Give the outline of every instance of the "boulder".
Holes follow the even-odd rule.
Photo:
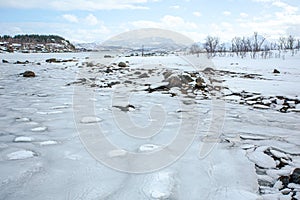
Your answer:
[[[75,62],[78,60],[72,59],[67,59],[63,60],[54,58],[49,58],[51,59],[47,59],[46,62],[49,63],[62,63],[71,62]]]
[[[114,106],[112,106],[119,109],[124,112],[126,112],[130,111],[135,110],[135,106],[134,106],[130,104],[129,104],[125,106],[116,106],[118,105]]]
[[[55,58],[49,58],[51,59],[47,59],[46,62],[49,63],[55,63],[60,62]]]
[[[198,89],[203,89],[207,86],[205,86],[205,81],[200,77],[199,76],[196,80],[195,88]]]
[[[168,71],[170,70],[163,72],[163,75],[166,80],[168,78],[173,74],[172,71]]]
[[[3,59],[2,62],[3,63],[10,63],[8,61]]]
[[[184,74],[185,75],[181,75],[180,77],[183,83],[187,84],[193,81],[193,78],[192,80],[191,76]]]
[[[27,59],[25,62],[19,61],[18,61],[13,64],[28,64],[29,62]]]
[[[127,67],[127,64],[124,62],[119,62],[118,66],[121,67]]]
[[[286,188],[288,186],[289,182],[289,176],[282,176],[278,179],[282,182],[283,187]]]
[[[146,73],[144,73],[138,76],[140,78],[149,78],[149,75]]]
[[[24,71],[26,72],[22,73],[23,77],[35,77],[35,73],[32,71]]]
[[[181,87],[182,85],[182,80],[176,75],[171,75],[170,77],[165,80],[168,82],[170,83],[166,86],[169,88],[176,87]]]
[[[278,74],[280,73],[280,71],[276,69],[275,70],[274,68],[273,73]]]
[[[108,73],[113,73],[113,70],[110,68],[106,68],[105,72]]]
[[[294,169],[294,170],[290,176],[290,181],[291,183],[300,184],[300,168],[298,168]]]

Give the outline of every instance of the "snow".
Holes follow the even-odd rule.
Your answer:
[[[91,123],[95,123],[103,121],[99,118],[97,117],[84,117],[83,119],[82,117],[81,123],[87,124]]]
[[[289,182],[288,187],[294,189],[298,189],[299,191],[300,187],[300,184],[290,183]]]
[[[253,108],[264,109],[268,109],[271,107],[259,104],[255,104],[254,106],[253,104]]]
[[[33,138],[29,137],[22,136],[20,137],[16,137],[14,140],[14,142],[29,142],[33,141]]]
[[[232,89],[232,91],[238,92],[243,90],[251,92],[255,92],[260,93],[265,96],[274,96],[278,95],[287,96],[291,96],[300,95],[297,91],[297,87],[298,81],[300,77],[298,61],[299,61],[299,54],[298,54],[294,56],[287,55],[287,57],[285,60],[276,58],[264,59],[251,59],[249,58],[243,59],[235,57],[228,59],[228,57],[216,57],[213,61],[217,69],[224,70],[229,70],[233,72],[253,74],[261,74],[263,78],[266,78],[267,80],[260,80],[236,78],[225,78],[226,80],[223,86],[227,86]],[[278,77],[272,73],[275,68],[282,72]],[[236,63],[236,62],[240,64],[237,66],[233,66],[229,63]],[[273,81],[268,80],[270,79]]]
[[[147,183],[143,189],[144,193],[149,197],[147,198],[160,199],[170,199],[172,194],[172,192],[175,186],[174,174],[171,172],[165,171],[161,171],[163,172],[159,172],[152,177],[151,178]]]
[[[49,111],[47,112],[36,112],[39,114],[44,115],[57,114],[63,113],[63,111]]]
[[[216,193],[210,197],[212,198],[210,199],[219,199],[230,200],[234,199],[238,200],[239,199],[256,200],[263,199],[256,194],[251,193],[251,192],[240,190],[228,188],[223,188],[223,189],[216,191]]]
[[[53,141],[49,140],[50,141],[45,141],[38,143],[42,146],[55,145],[59,143],[57,141]]]
[[[276,150],[270,150],[270,151],[275,157],[280,158],[289,159],[289,158],[286,154]]]
[[[116,60],[102,59],[104,55],[100,53],[40,54],[0,54],[1,59],[7,60],[12,63],[18,60],[28,60],[34,64],[25,66],[0,63],[0,94],[1,98],[0,117],[0,199],[22,199],[26,200],[47,199],[187,199],[195,200],[214,199],[291,199],[290,194],[284,196],[279,190],[283,185],[277,178],[290,175],[295,168],[300,166],[299,113],[294,110],[300,110],[298,101],[300,95],[298,87],[300,79],[299,66],[300,54],[293,57],[286,56],[286,60],[276,59],[257,59],[229,57],[214,57],[213,63],[200,61],[195,55],[185,59],[175,55],[152,57],[115,57]],[[165,68],[187,75],[191,71],[201,72],[207,82],[210,76],[200,71],[208,67],[214,67],[218,70],[233,72],[238,74],[214,75],[224,81],[223,86],[228,87],[224,93],[224,121],[220,116],[221,128],[220,136],[210,134],[217,131],[215,124],[212,120],[214,113],[222,104],[213,105],[211,93],[204,97],[201,91],[194,91],[190,88],[184,96],[179,88],[172,88],[168,91],[177,94],[173,97],[164,91],[146,92],[149,87],[153,89],[167,84],[162,75]],[[126,160],[131,155],[151,155],[164,150],[175,161],[146,173],[127,173],[96,158],[95,153],[86,148],[78,134],[78,130],[90,131],[94,129],[99,140],[92,140],[103,157],[111,161]],[[91,87],[87,84],[68,84],[76,81],[81,75],[90,80],[95,79],[97,83],[103,81],[103,85],[112,81],[129,79],[133,84],[116,85],[110,88]],[[104,67],[100,65],[88,67],[83,63],[91,61],[108,65],[110,62],[129,61],[128,71],[115,70],[112,74],[100,72]],[[49,64],[44,61],[53,57],[59,59],[67,59],[75,57],[78,62]],[[175,155],[175,150],[194,134],[196,134],[180,156]],[[26,70],[32,70],[38,75],[34,79],[25,79],[18,75]],[[165,154],[157,154],[155,162],[145,162],[146,166],[165,161]],[[278,111],[286,101],[293,107],[286,114]],[[184,137],[171,148],[164,148],[174,141],[182,129]],[[151,69],[153,77],[140,79],[134,72],[138,71],[150,74]],[[114,107],[132,105],[136,108],[127,113]],[[77,102],[75,93],[78,88],[82,89],[84,96]],[[115,147],[107,150],[102,142],[106,139]],[[275,183],[274,187],[259,185],[259,181]],[[261,75],[254,78],[245,78],[240,73]],[[199,156],[204,147],[210,147],[205,157]],[[284,159],[287,164],[279,169],[279,158]],[[288,187],[299,191],[299,185],[290,183]],[[276,77],[272,72],[275,67],[282,73]],[[124,127],[122,123],[129,118],[132,123]],[[285,101],[277,96],[291,99]],[[131,166],[140,163],[129,162]],[[154,105],[161,109],[151,109]],[[158,121],[162,127],[156,126]],[[37,61],[42,65],[36,66]],[[150,137],[143,137],[149,133]],[[76,119],[76,110],[79,114]],[[194,61],[194,65],[189,64]]]
[[[162,148],[160,146],[153,144],[143,144],[145,145],[141,145],[139,148],[139,151],[142,152],[155,151],[157,149]]]
[[[255,151],[253,152],[248,154],[248,158],[252,161],[257,165],[260,167],[268,169],[270,168],[274,168],[276,167],[276,163],[273,158],[272,158],[264,153],[264,152],[259,151]]]
[[[13,152],[7,155],[7,158],[10,160],[22,160],[34,157],[35,156],[37,155],[33,152],[28,150],[21,150],[19,151]]]
[[[23,117],[25,118],[16,118],[16,121],[19,122],[30,122],[30,118]]]
[[[108,153],[109,157],[113,158],[114,157],[121,157],[126,155],[127,153],[128,152],[122,149],[116,149],[118,150],[113,150]]]
[[[33,132],[43,132],[47,130],[47,127],[43,126],[39,127],[33,128],[30,130]]]

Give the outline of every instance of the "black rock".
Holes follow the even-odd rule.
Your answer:
[[[127,64],[125,62],[121,62],[117,65],[120,67],[127,67]]]
[[[3,63],[10,63],[8,61],[3,59],[2,62]]]
[[[201,90],[205,89],[205,81],[200,77],[199,76],[196,80],[195,89],[200,89]]]
[[[293,183],[300,184],[300,168],[296,168],[290,176],[290,182]]]
[[[281,72],[279,70],[275,69],[274,68],[273,73],[279,74]]]
[[[24,71],[26,72],[22,73],[23,77],[35,77],[35,73],[32,71]]]
[[[113,73],[113,70],[109,68],[106,68],[105,72],[108,73]]]
[[[134,109],[135,109],[135,106],[129,104],[126,106],[112,106],[119,109],[124,112],[127,112],[131,109],[129,108]]]
[[[283,113],[287,113],[289,107],[283,106],[285,107],[280,108],[279,111]]]
[[[13,64],[28,64],[29,62],[27,59],[25,62],[19,61],[18,61]]]
[[[55,58],[49,58],[51,59],[47,59],[46,62],[49,63],[58,63],[62,62],[62,61]]]
[[[255,75],[251,74],[247,74],[242,77],[246,78],[253,79],[255,78]]]
[[[282,182],[283,188],[286,188],[288,186],[290,177],[288,176],[282,176],[278,179]]]
[[[258,179],[258,182],[259,186],[272,187],[273,185],[273,183],[263,180]]]

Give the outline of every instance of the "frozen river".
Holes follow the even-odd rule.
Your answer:
[[[59,199],[193,199],[197,200],[216,199],[300,199],[300,185],[291,178],[285,183],[281,177],[291,176],[295,168],[300,168],[300,91],[300,55],[286,56],[286,59],[244,59],[228,57],[220,57],[204,61],[194,56],[182,57],[173,55],[157,57],[117,57],[104,59],[101,53],[71,53],[67,54],[0,54],[0,59],[9,61],[0,65],[0,199],[46,200]],[[20,74],[28,70],[35,71],[36,77],[27,79]],[[51,58],[69,61],[53,63],[45,62]],[[212,89],[214,84],[221,84],[222,91]],[[121,60],[128,65],[125,67],[117,67]],[[198,77],[205,82],[195,89],[195,85],[200,84]],[[273,74],[274,67],[279,70],[281,74]],[[26,65],[14,63],[27,61]],[[188,80],[183,84],[177,81]]]

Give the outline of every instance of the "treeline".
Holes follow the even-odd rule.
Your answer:
[[[230,43],[220,43],[220,39],[217,37],[207,36],[203,45],[195,44],[191,47],[190,52],[194,54],[196,53],[205,52],[207,53],[209,57],[215,56],[218,52],[219,55],[225,54],[229,52],[236,54],[238,56],[245,57],[250,51],[251,58],[255,58],[258,52],[262,52],[267,55],[267,52],[270,52],[272,50],[289,50],[300,49],[300,39],[296,39],[295,37],[291,35],[287,37],[281,37],[276,41],[270,42],[266,42],[266,38],[262,36],[255,32],[252,37],[234,37]]]
[[[6,35],[0,36],[0,40],[1,42],[18,43],[20,44],[25,43],[38,43],[42,44],[51,43],[55,43],[64,44],[66,41],[66,43],[71,45],[71,43],[67,40],[60,36],[54,35],[46,35],[30,34],[26,34],[24,35],[16,35],[12,37],[13,36]]]

